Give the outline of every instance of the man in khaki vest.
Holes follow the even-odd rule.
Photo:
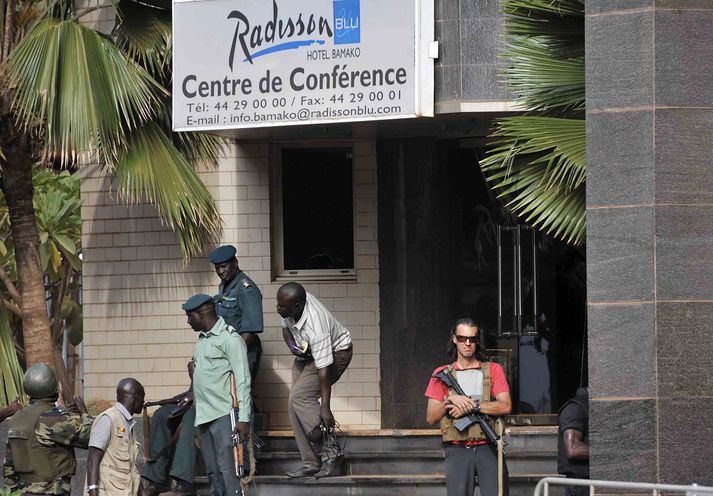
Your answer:
[[[428,398],[427,421],[431,426],[440,421],[445,453],[445,471],[448,496],[473,496],[475,488],[475,477],[477,473],[481,496],[508,496],[507,467],[502,456],[502,446],[498,449],[488,442],[477,422],[462,432],[455,429],[454,420],[477,410],[494,418],[511,413],[511,401],[508,384],[502,367],[496,363],[482,361],[484,349],[479,329],[472,319],[464,318],[457,321],[453,327],[449,344],[449,355],[453,363],[437,368],[433,373],[425,394]],[[467,396],[457,395],[433,375],[448,367]]]
[[[140,474],[137,464],[139,452],[139,443],[133,415],[141,413],[143,407],[145,394],[143,386],[133,378],[121,379],[117,386],[117,400],[114,406],[99,414],[94,422],[89,442],[89,450],[87,462],[87,491],[90,496],[134,496],[144,491],[140,488]]]

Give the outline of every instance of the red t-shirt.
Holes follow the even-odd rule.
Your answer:
[[[491,362],[490,368],[491,374],[491,396],[494,397],[501,393],[510,391],[503,369],[498,363]],[[442,402],[448,398],[448,387],[438,379],[431,377],[431,378],[424,396]],[[432,376],[447,367],[449,365],[444,365],[434,370]],[[462,370],[455,361],[452,365],[455,370]],[[483,398],[483,401],[490,401],[490,398]],[[480,364],[479,366],[475,368],[480,368]]]
[[[494,397],[501,393],[510,391],[505,374],[501,366],[497,363],[491,362],[490,368],[491,376],[491,396]],[[448,396],[448,387],[438,379],[431,377],[426,391],[425,396],[431,399],[441,402],[445,401]],[[433,375],[449,366],[445,365],[434,370]],[[462,370],[455,361],[452,365],[455,370]],[[485,440],[481,442],[465,442],[469,445],[474,444],[484,444]],[[483,401],[490,401],[490,398],[483,398]],[[452,443],[456,445],[461,443]],[[479,366],[475,368],[480,368],[480,364]]]

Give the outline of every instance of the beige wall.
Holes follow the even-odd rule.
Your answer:
[[[205,257],[198,257],[185,267],[174,234],[161,225],[153,207],[141,205],[126,207],[118,204],[109,183],[96,168],[85,167],[82,172],[84,280],[85,384],[86,398],[112,399],[117,380],[127,376],[134,376],[145,385],[148,399],[164,398],[184,390],[188,381],[184,366],[192,354],[196,336],[188,326],[180,305],[190,295],[198,292],[215,293],[218,280]],[[261,409],[270,415],[270,428],[289,428],[286,403],[289,392],[292,357],[282,341],[278,317],[274,310],[274,294],[281,283],[271,281],[269,147],[265,144],[245,144],[230,147],[217,169],[203,173],[204,181],[215,197],[224,225],[223,242],[236,245],[241,268],[260,286],[264,297],[265,327],[261,369],[254,389]],[[332,409],[344,428],[380,428],[378,261],[376,208],[376,163],[374,143],[358,142],[354,144],[355,184],[355,251],[357,282],[305,283],[305,287],[322,301],[352,332],[355,348],[352,364],[333,391]]]

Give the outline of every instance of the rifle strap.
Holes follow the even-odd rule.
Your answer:
[[[153,461],[162,456],[173,447],[176,443],[180,434],[181,430],[181,426],[179,425],[167,442],[154,456],[146,459],[148,461]]]
[[[149,461],[153,460],[150,455],[150,424],[147,407],[144,406],[142,414],[143,442],[144,441],[143,447],[144,453],[144,458]]]
[[[501,418],[498,418],[495,423],[496,425],[496,431],[500,437],[497,442],[498,464],[498,496],[503,496],[503,469],[504,457],[503,422]]]

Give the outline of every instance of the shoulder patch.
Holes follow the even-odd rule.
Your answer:
[[[250,286],[250,282],[246,279],[242,279],[241,282],[244,287],[247,288]]]

